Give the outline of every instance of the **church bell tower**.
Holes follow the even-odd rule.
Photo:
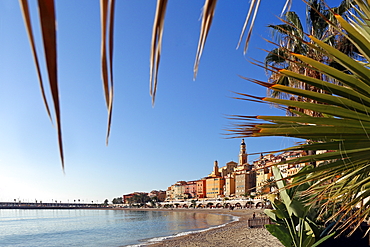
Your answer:
[[[240,146],[239,161],[238,165],[240,166],[248,162],[247,158],[248,156],[246,152],[246,145],[244,141],[244,140],[243,138]]]

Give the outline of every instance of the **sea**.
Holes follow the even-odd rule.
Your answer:
[[[116,247],[123,246],[144,246],[147,244],[173,237],[184,235],[195,232],[207,230],[211,228],[219,227],[238,219],[229,215],[206,213],[180,211],[145,211],[123,210],[104,210],[70,209],[0,209],[0,246],[24,247],[81,246],[87,246],[91,247],[96,246]]]

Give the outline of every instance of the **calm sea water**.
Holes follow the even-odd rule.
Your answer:
[[[2,209],[0,212],[0,247],[11,246],[36,246],[40,247],[53,246],[110,246],[114,247],[131,245],[135,245],[139,246],[149,240],[160,240],[168,236],[173,236],[217,226],[233,221],[232,216],[201,213],[156,211],[105,210],[32,210]]]

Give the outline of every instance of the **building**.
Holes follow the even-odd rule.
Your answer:
[[[233,174],[235,169],[238,165],[239,164],[233,161],[231,161],[227,163],[226,164],[224,167],[219,168],[219,170],[220,176],[225,177],[232,174],[232,172]]]
[[[132,203],[132,199],[134,198],[141,197],[146,195],[147,197],[148,193],[142,192],[132,192],[134,193],[127,194],[122,196],[122,202],[125,204],[130,204]]]
[[[256,190],[257,194],[266,194],[270,192],[270,189],[267,187],[263,185],[265,185],[267,181],[269,181],[274,178],[273,176],[272,169],[271,167],[276,164],[279,160],[278,158],[277,160],[273,154],[264,155],[262,153],[258,161],[254,162],[254,167],[256,174]]]
[[[284,163],[286,161],[297,158],[307,155],[305,151],[298,150],[300,151],[287,151],[276,156],[272,154],[265,155],[265,156],[261,154],[260,159],[254,163],[254,168],[256,172],[256,182],[257,190],[258,194],[266,194],[272,192],[273,190],[270,185],[274,178],[273,173],[271,167],[277,165],[281,173],[283,178],[294,175],[304,167],[307,163],[292,164]],[[287,179],[288,183],[292,179]]]
[[[155,199],[159,202],[161,202],[165,201],[166,197],[166,191],[158,190],[160,191],[154,190],[153,190],[147,195],[151,198],[157,198]]]
[[[233,174],[231,174],[224,177],[225,180],[224,191],[225,198],[226,197],[234,197],[235,195],[235,179]]]
[[[201,179],[197,181],[196,182],[197,189],[196,190],[196,197],[199,198],[206,198],[206,179],[204,178],[205,179]]]
[[[251,194],[251,192],[255,191],[256,183],[256,175],[255,171],[249,170],[244,169],[235,173],[235,196],[239,197],[242,196],[246,196],[250,194]]]
[[[177,181],[172,187],[173,193],[172,198],[173,196],[173,200],[182,200],[186,198],[185,191],[185,187],[187,183],[188,182],[182,181]]]
[[[174,188],[173,188],[174,186],[172,185],[168,187],[166,191],[166,201],[170,201],[174,200]]]
[[[184,195],[185,199],[187,199],[196,198],[197,196],[197,181],[189,181],[183,186],[185,187],[184,190]]]
[[[252,169],[253,167],[248,162],[248,155],[246,149],[246,145],[244,141],[244,139],[243,138],[240,147],[239,158],[239,162],[238,165],[234,170],[234,178],[235,188],[234,193],[236,197],[245,196],[249,194],[253,191],[255,191],[256,183],[256,174],[254,170]]]
[[[206,178],[206,197],[209,198],[217,198],[224,195],[224,190],[223,192],[225,180],[224,179],[221,175],[220,171],[219,170],[218,163],[216,160],[214,163],[214,167],[213,171],[210,175],[210,176]]]

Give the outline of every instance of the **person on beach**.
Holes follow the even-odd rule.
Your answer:
[[[254,211],[253,215],[253,219],[255,219],[255,215],[256,216]]]

